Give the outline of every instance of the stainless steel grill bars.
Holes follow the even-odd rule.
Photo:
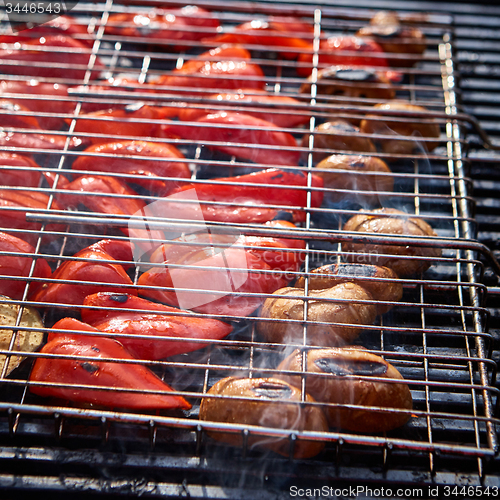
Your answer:
[[[306,239],[304,270],[294,274],[306,275],[306,290],[311,270],[324,263],[342,262],[346,256],[340,244],[350,241],[442,248],[443,254],[423,277],[403,278],[404,296],[391,312],[365,328],[359,339],[369,351],[383,356],[401,370],[412,391],[415,404],[409,426],[383,436],[357,435],[331,429],[326,433],[305,432],[198,421],[198,404],[216,380],[230,374],[247,374],[253,377],[277,375],[276,367],[281,355],[275,343],[262,341],[254,331],[259,316],[244,317],[236,311],[230,318],[236,328],[229,339],[202,341],[208,346],[193,355],[147,363],[168,381],[173,372],[177,382],[185,380],[176,391],[193,401],[194,411],[181,417],[95,408],[74,408],[67,402],[45,401],[30,394],[25,372],[16,372],[2,380],[1,421],[12,438],[46,433],[55,426],[55,438],[85,439],[85,433],[73,422],[80,419],[102,429],[104,443],[114,443],[108,431],[123,424],[147,428],[151,446],[163,453],[164,434],[176,430],[169,438],[173,444],[187,442],[208,457],[215,446],[205,432],[215,430],[250,436],[279,436],[290,440],[290,454],[295,440],[321,440],[328,443],[324,458],[320,457],[321,468],[336,468],[328,462],[331,455],[356,457],[358,445],[369,455],[374,449],[384,449],[379,462],[397,472],[399,456],[409,468],[440,475],[438,453],[458,459],[472,457],[478,460],[472,473],[485,478],[484,461],[496,457],[498,446],[495,425],[500,424],[494,406],[499,397],[495,385],[496,365],[491,359],[492,337],[488,330],[488,311],[484,308],[483,259],[486,255],[496,273],[499,269],[489,249],[477,241],[473,198],[468,170],[465,129],[475,121],[459,108],[449,16],[408,14],[403,19],[414,19],[427,35],[427,50],[424,56],[399,56],[418,60],[416,68],[398,68],[404,79],[392,85],[398,97],[428,107],[425,113],[391,113],[372,109],[375,99],[297,93],[303,78],[297,75],[298,62],[281,59],[261,44],[251,45],[253,63],[263,66],[267,91],[299,99],[298,105],[265,105],[282,115],[292,112],[310,117],[310,122],[301,128],[281,128],[299,140],[307,133],[313,133],[309,145],[290,148],[303,154],[301,166],[284,166],[283,170],[313,173],[314,129],[317,123],[331,118],[362,119],[368,113],[400,122],[438,122],[442,128],[437,150],[413,154],[355,153],[362,156],[373,155],[389,162],[398,190],[380,193],[390,205],[403,208],[409,216],[419,215],[435,227],[438,237],[354,234],[342,231],[342,223],[367,205],[352,204],[357,189],[324,189],[345,203],[311,207],[312,186],[308,184],[308,203],[299,209],[306,214],[305,222],[295,230],[265,230],[255,225],[207,224],[215,232]],[[139,139],[143,137],[77,131],[82,108],[104,101],[114,106],[139,102],[165,108],[192,108],[242,112],[261,110],[264,106],[255,102],[232,104],[212,99],[198,89],[169,88],[157,93],[145,92],[139,83],[116,87],[104,82],[110,92],[93,89],[95,60],[91,59],[81,80],[44,78],[40,80],[72,85],[67,97],[4,92],[1,97],[29,103],[34,100],[76,103],[70,112],[21,111],[19,116],[65,119],[68,129],[49,131],[67,140],[60,151],[4,144],[2,150],[23,153],[36,152],[40,163],[36,170],[70,176],[95,172],[71,169],[72,161],[82,155],[82,151],[71,147],[71,138]],[[73,11],[80,23],[89,27],[87,38],[95,43],[87,52],[105,62],[105,76],[132,75],[141,83],[162,75],[171,75],[185,61],[212,47],[198,42],[182,42],[187,47],[178,53],[150,35],[135,39],[108,33],[106,24],[110,14],[135,11],[137,5],[99,4],[79,4]],[[55,210],[49,207],[36,213],[27,209],[26,220],[42,224],[38,244],[29,258],[46,258],[53,267],[75,259],[74,252],[104,237],[124,239],[119,228],[134,227],[133,218],[92,213],[81,206],[72,212]],[[232,1],[220,8],[204,1],[197,5],[210,7],[222,23],[221,33],[231,32],[234,26],[258,17],[295,13],[315,26],[313,68],[319,69],[319,36],[325,33],[353,33],[370,19],[373,10],[324,7],[319,10],[298,4],[251,5]],[[191,184],[199,186],[236,173],[256,171],[263,166],[211,150],[227,142],[153,137],[152,141],[179,146],[192,170]],[[43,303],[47,328],[66,314],[78,315],[77,308],[63,304]],[[49,195],[54,200],[64,189],[60,178],[33,188],[1,187],[12,192],[23,190]],[[170,228],[176,224],[196,227],[196,222],[154,218],[148,221],[152,229]],[[69,229],[51,234],[57,238],[48,245],[46,225],[59,222]],[[139,175],[105,172],[116,179],[141,180]],[[33,275],[34,265],[26,281],[31,285],[51,281]],[[155,200],[157,195],[138,190],[137,197],[147,203]],[[140,261],[132,275],[136,289],[138,276],[148,264]],[[5,132],[42,133],[33,129],[5,128]],[[392,137],[384,134],[360,134],[378,141]],[[114,123],[143,122],[134,118],[113,118]],[[17,355],[14,345],[0,351],[0,355]],[[26,353],[26,368],[40,353]],[[0,173],[13,168],[25,172],[24,168],[0,164]],[[91,153],[94,161],[106,161],[108,155]],[[34,306],[26,296],[11,302]],[[281,208],[270,200],[259,208]],[[243,445],[242,457],[257,453]],[[258,147],[251,142],[232,144],[238,147]],[[186,121],[194,129],[212,126]],[[307,340],[307,321],[290,320],[303,325]],[[157,125],[168,124],[168,119],[152,120]],[[106,193],[111,200],[127,196]],[[186,28],[186,32],[214,30]],[[275,146],[257,145],[271,152]],[[5,80],[17,80],[16,76],[3,75]],[[98,123],[107,120],[97,116],[91,119]],[[86,281],[61,280],[81,285]],[[215,315],[194,313],[199,318]],[[224,248],[224,244],[213,243],[214,248]],[[310,298],[303,300],[306,312]],[[194,268],[180,264],[172,268]],[[331,148],[330,153],[347,152]],[[12,231],[22,237],[25,231]]]

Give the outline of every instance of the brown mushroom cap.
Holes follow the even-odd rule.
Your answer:
[[[430,257],[437,258],[441,256],[441,249],[433,247],[423,247],[408,245],[403,245],[370,243],[364,244],[349,242],[343,242],[342,249],[345,254],[345,258],[351,262],[361,262],[390,267],[399,277],[408,276],[427,270],[431,266],[431,261],[427,259],[420,259],[417,257]],[[417,217],[409,217],[406,213],[395,209],[383,208],[357,214],[348,220],[343,227],[343,231],[380,234],[418,236],[424,237],[437,235],[430,225],[421,218]],[[407,256],[415,258],[400,258],[400,256]]]
[[[303,354],[298,349],[280,363],[278,370],[296,371],[304,374],[306,391],[319,402],[341,405],[352,405],[390,409],[411,410],[413,405],[411,393],[407,384],[400,382],[404,379],[396,368],[379,356],[357,348],[346,347],[312,350],[306,352],[306,366],[303,370]],[[352,408],[337,406],[324,407],[330,426],[357,432],[377,433],[387,431],[404,425],[410,418],[409,412],[398,412],[384,411],[373,408]],[[279,376],[296,387],[301,387],[302,377],[284,374]],[[387,382],[379,380],[370,380],[370,377],[387,379]]]
[[[306,404],[315,402],[311,395],[305,394],[305,404],[301,404],[301,390],[277,378],[245,378],[227,377],[213,385],[201,403],[199,416],[200,420],[285,429],[292,431],[316,431],[325,432],[328,428],[324,413],[319,407]],[[248,440],[249,447],[257,446],[269,448],[279,454],[289,457],[290,451],[290,441],[285,438],[258,435],[251,433]],[[320,441],[298,439],[295,444],[293,451],[294,458],[309,458],[321,452],[325,444]],[[208,434],[217,440],[237,446],[243,446],[242,432],[230,433],[212,431]],[[210,395],[222,396],[210,399]]]

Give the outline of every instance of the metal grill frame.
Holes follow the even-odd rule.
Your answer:
[[[497,439],[494,426],[498,424],[498,418],[494,416],[494,400],[498,400],[498,390],[494,388],[495,365],[491,360],[491,340],[487,327],[487,312],[484,306],[484,287],[481,282],[482,268],[479,257],[492,258],[491,253],[485,246],[478,243],[467,173],[468,160],[464,148],[466,144],[464,133],[465,125],[472,122],[457,106],[456,97],[454,60],[452,50],[452,32],[444,32],[436,61],[440,63],[443,101],[443,112],[429,112],[425,118],[442,120],[446,135],[445,139],[446,155],[430,154],[427,158],[431,161],[441,162],[447,166],[451,205],[453,212],[451,219],[455,232],[450,236],[434,238],[376,237],[364,238],[370,242],[415,244],[419,246],[436,246],[455,251],[456,256],[442,258],[443,266],[456,264],[458,278],[456,283],[446,282],[444,288],[456,288],[461,300],[469,293],[468,299],[451,308],[443,303],[443,309],[449,308],[461,312],[465,327],[462,333],[468,353],[465,357],[449,355],[449,360],[465,362],[471,375],[471,384],[464,384],[471,392],[474,406],[480,400],[485,408],[485,416],[456,415],[430,410],[431,400],[429,393],[434,384],[427,379],[431,361],[444,359],[439,355],[434,356],[426,351],[426,336],[438,333],[440,329],[427,328],[425,312],[440,306],[426,301],[426,288],[420,280],[404,280],[406,285],[420,289],[421,303],[415,304],[402,302],[395,305],[401,307],[417,307],[421,308],[422,328],[413,332],[422,334],[424,340],[423,353],[412,358],[422,358],[426,379],[413,381],[415,386],[424,384],[426,409],[414,413],[427,421],[428,442],[404,438],[356,435],[342,432],[317,433],[313,432],[291,433],[287,430],[201,422],[195,419],[99,410],[85,410],[67,407],[53,407],[42,404],[0,402],[0,408],[6,415],[4,423],[14,441],[23,427],[24,421],[41,419],[42,424],[33,424],[39,431],[55,425],[55,442],[64,440],[66,422],[74,418],[88,420],[98,424],[103,442],[109,442],[109,425],[130,423],[149,430],[148,446],[155,448],[157,433],[166,428],[188,431],[187,435],[193,437],[191,448],[199,452],[207,446],[205,432],[212,429],[248,433],[256,432],[263,435],[287,438],[292,442],[297,439],[325,440],[338,457],[351,452],[358,446],[382,450],[381,463],[388,478],[392,475],[394,481],[408,482],[396,466],[391,470],[391,456],[403,451],[409,450],[417,455],[428,457],[429,465],[428,472],[420,472],[419,481],[430,477],[441,478],[442,482],[451,483],[457,480],[454,476],[452,480],[436,466],[436,455],[466,457],[477,461],[477,477],[485,484],[496,479],[487,475],[484,469],[484,463],[494,459],[498,451]],[[433,441],[431,419],[444,418],[472,420],[476,441],[475,446]],[[58,213],[48,207],[47,212],[27,215],[28,220],[41,221],[45,225],[50,222],[77,223],[122,227],[128,225],[130,220],[119,217],[104,217],[86,213]],[[307,215],[305,227],[288,233],[289,237],[306,233],[308,241],[316,242],[329,240],[340,243],[356,236],[337,229],[324,230],[311,227],[311,217],[322,212],[329,214],[336,211],[346,214],[349,210],[306,207]],[[250,341],[222,341],[213,342],[215,348],[227,345],[251,350],[274,347],[255,342],[252,336]],[[363,107],[346,108],[332,98],[333,104],[322,105],[325,115],[331,110],[340,110],[348,115],[351,111],[365,111]],[[197,156],[192,161],[200,166],[217,164],[226,165],[228,160],[213,160]],[[62,173],[71,173],[65,166],[65,159],[79,153],[67,150],[58,163],[56,171]],[[366,330],[402,331],[410,329],[382,323]],[[317,29],[323,25],[319,10],[301,7],[299,11],[313,13]],[[93,53],[100,52],[104,26],[99,26]],[[217,365],[188,363],[193,368],[217,371]],[[80,99],[99,99],[98,95],[76,92],[73,97]],[[237,3],[230,5],[248,15],[253,14],[251,8]],[[309,258],[319,252],[314,248],[307,247],[306,273],[309,268]],[[17,453],[16,448],[5,448],[0,458],[7,458]],[[273,373],[273,368],[250,368],[241,371]],[[393,358],[399,358],[394,351],[381,349],[377,353]],[[439,289],[444,283],[438,280],[429,280],[425,285]],[[436,382],[436,386],[447,388],[465,388],[458,385]],[[242,454],[243,461],[256,453],[243,447]],[[33,452],[29,460],[39,461],[45,452]],[[83,232],[70,234],[72,238],[87,238],[92,235]],[[418,172],[408,175],[418,184],[420,178],[427,179]],[[417,190],[414,197],[418,204],[427,195]],[[322,471],[317,474],[330,475],[329,465],[321,463]],[[316,108],[315,96],[306,107],[309,113]],[[73,115],[66,117],[74,120],[65,136],[70,136],[76,125]],[[105,15],[115,8],[109,1],[103,8]],[[179,366],[179,362],[159,362],[162,367]],[[72,258],[62,254],[52,256],[61,262]],[[269,14],[274,13],[276,8],[266,5],[261,8]],[[190,102],[203,104],[207,100],[198,97],[189,99]],[[25,385],[25,380],[8,380],[11,385]],[[252,164],[238,161],[236,167],[252,168]],[[306,168],[309,173],[312,168],[312,156],[310,154]],[[201,393],[188,391],[183,394],[197,398]],[[263,234],[262,228],[252,227],[253,234]],[[58,188],[46,190],[53,196],[60,192]],[[419,70],[408,70],[409,75],[419,76]],[[111,97],[119,99],[127,97],[118,92]],[[143,455],[141,458],[145,467],[150,459]],[[141,100],[158,98],[140,94]],[[77,462],[81,459],[76,452],[70,453]],[[321,13],[331,15],[330,8],[326,7]],[[82,83],[88,83],[91,67]],[[452,336],[459,333],[455,330],[444,331]],[[165,227],[165,221],[159,220],[158,228]],[[314,129],[314,118],[310,124],[309,133]],[[13,303],[30,304],[27,299]],[[220,372],[227,370],[228,366],[220,366]],[[187,466],[188,458],[186,463],[179,465],[180,470]],[[224,460],[216,465],[224,469]],[[30,358],[36,357],[37,353],[25,355]],[[486,442],[481,438],[479,434],[486,434]],[[194,182],[207,182],[194,177]],[[467,316],[470,315],[471,327],[467,323]],[[41,248],[37,245],[35,258]],[[492,265],[497,269],[498,264],[493,260]],[[308,465],[296,464],[299,469]],[[317,117],[322,117],[322,113],[313,113]],[[5,485],[8,476],[2,476]],[[478,367],[476,371],[472,366],[475,362]],[[461,280],[463,274],[467,277],[466,281]],[[11,151],[23,151],[21,147]],[[406,159],[414,160],[414,154]],[[53,456],[49,460],[60,461]],[[48,149],[42,152],[52,154]],[[244,319],[234,316],[234,320]],[[100,454],[95,449],[95,457]],[[234,372],[238,367],[231,366]],[[474,375],[479,377],[476,382]],[[214,224],[215,228],[222,226]]]

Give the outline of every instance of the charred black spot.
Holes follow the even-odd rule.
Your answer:
[[[91,374],[92,374],[96,373],[99,369],[99,367],[95,364],[87,362],[82,362],[84,363],[80,363],[80,366],[86,371]]]
[[[283,220],[288,222],[292,222],[293,220],[293,214],[290,212],[282,211],[278,211],[276,215],[274,216],[272,220]]]
[[[96,352],[100,352],[100,349],[97,347],[96,346],[92,346],[91,349]]]
[[[336,77],[341,80],[350,81],[371,81],[375,79],[374,73],[367,70],[361,69],[341,69],[336,72]]]
[[[262,397],[274,399],[289,399],[292,394],[292,390],[288,385],[271,382],[263,382],[258,386],[254,388],[253,387],[253,391],[258,397]]]
[[[110,300],[111,300],[118,303],[123,303],[127,302],[128,298],[128,295],[126,294],[113,294],[109,296]]]
[[[384,362],[357,360],[349,360],[334,358],[321,358],[314,361],[316,366],[325,373],[330,373],[334,375],[341,376],[349,375],[376,376],[385,374],[387,371],[387,366]]]
[[[284,173],[280,172],[276,174],[271,177],[272,180],[279,179],[283,178],[283,174]]]
[[[337,267],[336,274],[341,276],[358,277],[373,277],[377,275],[377,267],[372,265],[366,264],[341,264]]]
[[[124,108],[126,113],[132,113],[137,111],[141,109],[146,104],[138,102],[140,103],[136,103],[130,104],[128,105]]]

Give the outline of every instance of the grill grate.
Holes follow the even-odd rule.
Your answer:
[[[476,90],[495,89],[495,48],[477,63],[469,52],[479,43],[472,18],[458,2],[448,14],[447,6],[431,5],[433,14],[425,14],[427,3],[397,3],[403,20],[415,22],[427,36],[427,50],[415,67],[397,67],[403,78],[397,83],[372,85],[377,88],[394,88],[398,98],[427,107],[426,113],[401,113],[391,120],[439,123],[441,132],[438,148],[417,153],[369,153],[390,163],[396,189],[381,193],[382,205],[424,218],[436,230],[437,236],[372,235],[364,238],[341,227],[352,216],[371,207],[354,188],[323,188],[335,200],[314,207],[312,177],[318,134],[301,144],[320,122],[334,118],[362,119],[368,112],[378,118],[390,113],[371,109],[378,99],[320,95],[313,82],[309,93],[298,93],[305,79],[297,74],[298,62],[284,59],[260,44],[250,45],[252,61],[263,69],[266,90],[274,95],[299,99],[295,104],[283,105],[274,111],[308,117],[304,126],[280,128],[294,137],[298,145],[278,147],[280,154],[300,152],[300,163],[279,165],[284,172],[305,172],[308,190],[301,223],[294,229],[266,228],[256,224],[211,223],[201,226],[226,235],[261,235],[306,239],[304,266],[292,276],[305,276],[308,290],[311,270],[321,265],[342,262],[347,257],[341,246],[353,240],[382,245],[390,255],[391,245],[402,244],[414,248],[442,248],[442,254],[423,275],[402,279],[404,294],[391,311],[365,327],[355,342],[383,357],[399,370],[412,391],[414,405],[409,423],[391,432],[376,435],[335,430],[292,432],[288,429],[199,421],[199,404],[216,381],[233,374],[255,378],[279,375],[278,365],[284,356],[275,342],[265,341],[256,330],[259,314],[245,315],[235,310],[223,316],[234,328],[227,339],[206,341],[204,349],[147,364],[194,405],[187,413],[118,411],[71,404],[65,400],[50,400],[31,394],[27,381],[37,352],[24,354],[28,359],[10,375],[2,374],[0,405],[1,464],[0,485],[4,488],[88,491],[210,498],[255,498],[255,478],[263,499],[285,490],[291,484],[324,481],[402,484],[418,483],[498,485],[497,462],[498,388],[496,384],[497,286],[497,220],[490,220],[490,204],[498,209],[497,176],[491,166],[498,156],[474,149],[481,140],[469,115],[474,115],[496,142],[495,108],[482,109],[475,104],[489,97]],[[87,32],[74,38],[93,42],[79,51],[88,54],[85,64],[68,63],[69,76],[43,77],[44,81],[72,87],[68,94],[35,96],[54,103],[54,111],[16,111],[16,117],[66,120],[49,133],[64,140],[59,149],[49,143],[5,142],[2,151],[34,154],[40,171],[56,175],[31,187],[5,187],[12,193],[23,190],[48,195],[46,209],[29,210],[25,219],[42,227],[10,231],[35,243],[30,257],[44,257],[54,270],[60,263],[74,261],[74,253],[104,238],[122,242],[124,229],[141,230],[144,218],[97,213],[81,205],[63,211],[56,205],[64,191],[63,177],[94,173],[89,162],[85,168],[71,168],[89,137],[125,140],[113,130],[99,128],[109,118],[93,117],[93,126],[82,131],[79,113],[103,101],[116,107],[140,102],[163,109],[167,117],[114,116],[113,124],[168,124],[169,110],[187,108],[245,112],[262,110],[258,103],[225,104],[206,96],[199,88],[170,88],[152,94],[143,84],[161,76],[174,75],[184,62],[212,47],[193,40],[177,51],[162,45],[148,35],[136,39],[109,33],[109,15],[136,11],[137,5],[108,2],[100,4],[79,3],[72,12]],[[347,9],[340,3],[319,8],[304,3],[226,3],[218,9],[210,2],[197,4],[209,8],[221,22],[224,32],[257,16],[298,15],[314,27],[313,42],[317,53],[321,33],[354,33],[368,22],[374,13],[371,2]],[[152,142],[176,146],[185,157],[168,161],[189,164],[192,185],[218,184],[217,178],[257,172],[263,168],[246,157],[216,150],[227,146],[227,141],[218,139],[180,139],[156,136]],[[253,436],[283,436],[292,454],[295,444],[307,440],[327,442],[325,450],[313,460],[288,459],[247,445]],[[43,319],[47,329],[65,316],[80,317],[80,307],[47,301]],[[190,222],[163,217],[148,217],[149,230],[200,229],[199,219]],[[215,429],[242,435],[243,446],[234,448],[219,444],[206,434]],[[135,81],[124,89],[110,83],[95,89],[100,63],[109,79],[125,73]],[[282,205],[266,199],[253,206],[261,210],[296,208],[287,198]],[[134,198],[148,204],[158,200],[158,195],[136,186]],[[147,264],[140,262],[129,273],[135,290]],[[12,129],[34,139],[39,132],[22,124]],[[275,167],[274,146],[258,146],[268,154],[267,167]],[[105,172],[114,179],[141,180],[141,175]],[[152,241],[139,232],[130,238],[139,247]],[[26,290],[11,304],[33,305]],[[218,127],[189,122],[190,129],[210,132]],[[29,287],[52,280],[35,276],[31,265]],[[22,467],[35,463],[41,473],[28,476]],[[106,196],[111,200],[126,200],[130,195],[122,192]],[[36,97],[27,93],[14,96],[27,104]],[[196,318],[219,318],[216,314],[197,312]],[[387,134],[360,134],[381,141]],[[86,276],[68,283],[88,284]],[[95,152],[92,159],[108,158],[105,153]],[[1,354],[16,352],[12,343]],[[269,127],[255,125],[255,135]],[[296,340],[287,351],[305,344]],[[20,79],[4,73],[3,81]],[[491,73],[482,75],[483,60]],[[259,149],[247,138],[246,148]],[[272,293],[252,292],[261,299]],[[144,137],[126,134],[125,138],[140,140]],[[46,333],[46,329],[33,327],[30,331]],[[17,169],[0,165],[4,173]],[[478,13],[483,24],[491,18]],[[162,177],[165,182],[179,181],[172,177]],[[95,256],[81,260],[97,263]],[[6,89],[3,98],[14,98]]]

